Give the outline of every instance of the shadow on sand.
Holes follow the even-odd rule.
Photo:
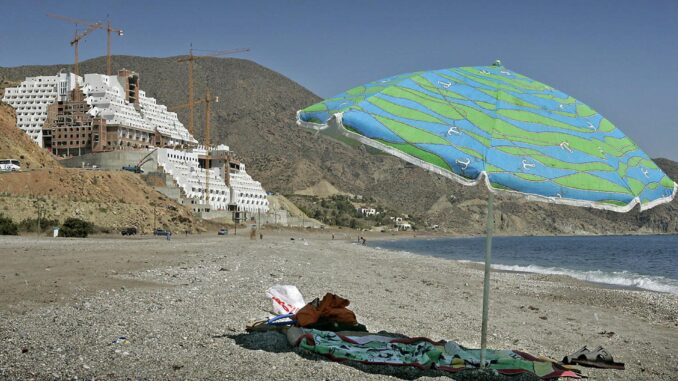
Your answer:
[[[349,366],[366,373],[383,375],[406,380],[415,380],[421,377],[443,377],[459,381],[469,381],[473,380],[484,381],[533,381],[540,379],[530,374],[507,376],[500,375],[490,370],[481,370],[471,369],[453,373],[436,370],[423,370],[407,366],[368,365],[353,361],[342,361],[342,365]],[[254,332],[229,335],[224,335],[241,347],[250,350],[260,350],[273,353],[281,353],[294,352],[306,359],[314,361],[331,361],[324,357],[289,345],[285,334],[277,332]]]

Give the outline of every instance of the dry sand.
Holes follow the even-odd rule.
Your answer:
[[[0,237],[0,379],[117,379],[360,380],[416,377],[417,372],[334,363],[291,350],[282,336],[275,333],[247,335],[244,328],[249,319],[266,316],[271,306],[263,292],[273,284],[295,284],[309,301],[330,291],[348,298],[360,321],[372,331],[382,330],[435,339],[453,339],[468,347],[479,347],[482,271],[473,265],[364,247],[342,240],[329,240],[330,233],[314,234],[284,232],[266,233],[263,240],[250,241],[243,232],[236,236],[176,236],[170,241],[155,237],[67,239],[24,237]],[[489,348],[515,349],[559,359],[584,345],[606,347],[618,361],[627,363],[625,371],[584,369],[585,374],[595,380],[678,380],[678,296],[635,290],[608,289],[567,278],[506,272],[493,274]],[[129,343],[111,343],[123,335]]]

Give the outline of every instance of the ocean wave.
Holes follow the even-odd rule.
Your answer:
[[[627,287],[634,287],[654,291],[678,294],[678,280],[671,279],[659,276],[648,276],[626,271],[616,272],[606,272],[598,270],[592,271],[584,271],[561,268],[549,267],[545,267],[534,265],[523,266],[519,265],[509,265],[493,264],[491,268],[499,270],[524,272],[553,275],[563,275],[585,281]]]

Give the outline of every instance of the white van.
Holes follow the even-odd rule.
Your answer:
[[[7,172],[20,171],[21,169],[19,160],[9,159],[0,159],[0,172]]]

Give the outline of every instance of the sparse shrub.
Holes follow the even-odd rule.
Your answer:
[[[61,227],[61,234],[66,237],[74,237],[87,238],[88,234],[93,233],[94,229],[92,224],[86,221],[76,218],[67,218]]]
[[[28,218],[30,219],[25,219],[18,224],[19,230],[23,232],[35,232],[37,227],[37,218]],[[50,229],[55,226],[59,226],[59,220],[55,219],[44,219],[44,218],[40,220],[40,231],[43,232]]]
[[[179,223],[181,224],[190,223],[190,218],[181,215],[172,216],[170,220],[173,222]]]
[[[17,235],[18,233],[18,227],[10,218],[4,217],[1,213],[0,215],[0,235]]]

